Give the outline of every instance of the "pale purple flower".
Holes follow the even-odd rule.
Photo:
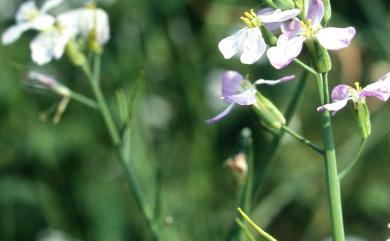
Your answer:
[[[261,84],[273,85],[289,81],[295,78],[295,75],[286,76],[277,80],[269,80],[259,79],[253,84],[246,79],[239,73],[235,71],[226,71],[221,77],[221,99],[230,105],[226,109],[216,116],[206,121],[209,124],[213,124],[219,121],[228,115],[232,110],[235,105],[248,106],[257,104],[257,96],[256,98],[257,91],[254,85]]]
[[[268,48],[267,55],[271,64],[276,68],[280,69],[286,66],[294,60],[301,52],[304,41],[308,39],[315,39],[325,48],[331,50],[336,50],[344,48],[350,45],[351,41],[355,35],[356,31],[354,27],[340,28],[329,27],[323,28],[321,25],[321,21],[324,15],[324,5],[322,0],[311,0],[308,10],[307,17],[307,21],[301,21],[296,18],[287,23],[282,24],[282,32],[275,47]]]
[[[360,87],[359,83],[355,83],[356,89],[344,84],[338,85],[333,89],[331,95],[333,103],[326,104],[317,108],[318,111],[323,111],[327,110],[331,111],[335,113],[346,106],[348,101],[351,100],[355,103],[364,103],[366,97],[371,97],[369,96],[375,97],[380,100],[384,102],[388,100],[390,96],[390,72],[389,72],[374,83],[370,84],[363,88]]]
[[[35,88],[39,88],[46,89],[50,90],[62,96],[66,97],[70,96],[71,92],[68,88],[61,83],[57,81],[54,77],[38,72],[34,71],[30,71],[28,75],[28,81],[26,81],[26,84]]]
[[[261,58],[266,49],[266,45],[259,27],[263,24],[269,25],[268,24],[284,22],[295,17],[300,13],[300,9],[294,9],[283,11],[279,9],[271,11],[267,10],[262,12],[257,15],[253,10],[246,12],[241,19],[247,26],[243,28],[234,34],[221,40],[218,45],[218,47],[225,59],[229,59],[239,53],[240,55],[240,61],[244,64],[252,64]]]

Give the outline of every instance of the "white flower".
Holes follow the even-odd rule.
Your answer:
[[[241,53],[240,60],[243,64],[251,64],[257,61],[262,56],[266,49],[266,44],[263,38],[259,27],[263,24],[278,23],[291,19],[298,15],[301,11],[298,9],[293,9],[284,11],[278,10],[264,12],[258,15],[252,10],[249,12],[245,12],[244,17],[241,17],[241,19],[247,26],[234,34],[228,37],[223,39],[219,42],[218,47],[220,51],[223,55],[225,59],[229,59],[233,57],[236,53]]]
[[[46,12],[60,4],[64,0],[48,0],[42,5],[41,9],[38,9],[34,1],[30,0],[22,4],[16,14],[16,24],[10,27],[3,33],[2,38],[2,43],[5,45],[10,44],[16,41],[20,37],[22,33],[28,30],[32,29],[41,31],[50,28],[55,23],[55,19],[50,15]]]
[[[100,44],[104,44],[109,41],[110,36],[109,21],[107,13],[103,10],[95,7],[87,7],[73,10],[63,13],[58,16],[58,20],[64,25],[74,28],[83,38],[87,39],[92,36]]]

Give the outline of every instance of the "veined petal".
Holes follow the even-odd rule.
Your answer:
[[[30,0],[23,3],[21,5],[16,14],[16,22],[18,23],[22,23],[27,22],[35,15],[39,15],[39,11],[34,1]]]
[[[259,60],[261,56],[262,56],[266,49],[266,44],[262,36],[261,32],[259,28],[248,28],[245,33],[247,35],[243,37],[242,44],[242,55],[241,53],[240,59],[241,63],[246,64],[252,64],[258,60]]]
[[[226,109],[216,116],[210,119],[209,119],[206,121],[208,125],[214,124],[218,122],[228,115],[232,110],[235,104],[233,103],[229,105]]]
[[[12,43],[19,39],[23,32],[24,32],[32,28],[32,24],[30,22],[26,22],[28,23],[25,23],[14,25],[10,27],[3,33],[2,38],[2,43],[3,45],[7,45]]]
[[[275,10],[270,12],[266,12],[262,14],[258,15],[259,18],[261,22],[265,23],[269,23],[282,22],[293,18],[300,14],[300,10],[298,9],[292,9],[283,11],[279,9],[277,9]]]
[[[283,34],[279,37],[278,41],[277,46],[269,48],[267,52],[267,55],[270,62],[276,69],[280,69],[286,66],[292,62],[294,58],[296,58],[300,53],[302,49],[303,41],[304,43],[305,38],[301,36],[298,36],[288,40],[288,37]]]
[[[48,0],[42,5],[41,12],[44,13],[57,6],[63,2],[63,0]]]
[[[316,36],[319,42],[324,48],[332,50],[336,50],[344,48],[350,45],[351,41],[355,35],[356,31],[354,27],[340,28],[339,28],[330,27],[319,30],[316,35]]]
[[[243,28],[234,34],[221,40],[218,45],[218,47],[225,59],[229,59],[239,52],[242,38],[247,28]]]
[[[332,100],[335,101],[351,98],[350,97],[353,95],[351,94],[356,92],[356,90],[349,86],[347,85],[341,84],[336,86],[335,86],[332,91],[331,96]]]
[[[275,85],[286,82],[293,80],[294,80],[295,76],[296,75],[288,75],[290,76],[286,76],[276,80],[269,80],[261,79],[257,80],[254,84],[256,85],[261,84],[271,85]]]
[[[295,18],[295,19],[292,20],[287,22],[282,23],[281,28],[283,34],[287,35],[289,39],[294,37],[298,35],[302,30],[301,24],[300,20]]]
[[[240,73],[239,73],[235,71],[227,71],[222,75],[221,80],[222,97],[225,97],[234,95],[240,92],[242,88],[241,87],[242,82],[243,84],[244,78]]]
[[[326,110],[334,112],[333,113],[333,114],[346,106],[346,105],[351,98],[346,98],[348,99],[345,99],[333,102],[333,103],[326,104],[317,108],[317,111],[326,111]]]
[[[373,83],[368,85],[364,88],[362,90],[360,94],[362,96],[366,97],[370,96],[375,97],[380,100],[382,101],[386,101],[389,99],[390,95],[390,73],[388,73],[382,77],[377,81]]]
[[[314,28],[315,28],[320,25],[322,19],[324,15],[324,5],[322,1],[323,0],[311,0],[310,4],[309,5],[307,16],[307,19],[309,19],[312,21],[311,23],[313,27]]]
[[[231,101],[237,104],[242,105],[251,105],[256,103],[256,92],[257,90],[253,87],[252,87],[240,93],[235,95],[229,96],[225,96],[227,97],[223,98]]]
[[[281,24],[280,22],[274,22],[270,23],[264,23],[264,25],[269,31],[273,32],[280,28]],[[260,16],[258,15],[263,15],[270,14],[268,13],[275,11],[271,8],[267,7],[268,8],[264,8],[259,11],[258,11],[257,15]]]

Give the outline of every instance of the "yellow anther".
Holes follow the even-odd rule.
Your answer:
[[[240,18],[248,27],[252,28],[259,27],[261,24],[260,20],[257,16],[253,9],[252,9],[249,11],[244,12],[244,16],[243,16]]]
[[[85,8],[92,9],[93,10],[97,8],[97,7],[96,3],[92,2],[89,2],[85,4]]]
[[[318,30],[319,29],[314,29],[312,25],[312,20],[310,19],[309,18],[306,22],[302,21],[300,22],[302,30],[303,30],[303,34],[306,38],[310,38],[313,37]]]
[[[354,85],[355,83],[355,87],[357,91],[361,91],[362,89],[359,82],[355,82]]]

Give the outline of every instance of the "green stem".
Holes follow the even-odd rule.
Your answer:
[[[284,125],[283,127],[282,125],[282,130],[287,133],[291,136],[296,139],[302,143],[306,145],[318,153],[322,155],[324,154],[324,150],[302,136],[296,132],[292,129]]]
[[[125,171],[126,177],[134,198],[137,205],[140,209],[147,223],[147,225],[154,241],[158,241],[159,237],[154,226],[151,218],[148,213],[144,204],[138,184],[129,163],[125,159],[122,153],[121,145],[121,139],[117,128],[115,124],[110,111],[104,97],[99,84],[100,72],[100,57],[96,55],[94,63],[94,71],[92,72],[90,68],[87,64],[81,66],[88,79],[90,83],[97,102],[107,128],[108,129],[113,143],[116,149],[117,149],[118,159],[122,167]]]
[[[338,176],[340,180],[344,178],[351,170],[357,162],[359,159],[361,155],[365,145],[367,141],[367,139],[365,138],[361,141],[358,152],[354,159],[351,161],[349,163],[338,175]]]
[[[241,229],[244,233],[248,240],[252,241],[256,241],[256,240],[252,234],[242,221],[238,218],[236,218],[236,222],[237,224]]]
[[[113,119],[110,111],[107,104],[102,92],[99,84],[99,80],[95,78],[100,76],[100,67],[97,67],[96,63],[95,65],[94,63],[94,70],[93,74],[92,72],[87,64],[85,64],[81,66],[83,70],[87,76],[90,82],[91,86],[97,102],[100,108],[102,115],[111,137],[112,142],[116,146],[120,144],[120,137],[118,133],[118,131]],[[97,57],[94,59],[100,63],[100,57]]]
[[[83,104],[94,109],[99,110],[100,106],[99,108],[98,102],[97,104],[94,100],[92,100],[85,96],[74,91],[71,91],[70,96],[70,98]]]
[[[334,142],[331,120],[331,115],[329,111],[324,111],[326,112],[322,112],[322,126],[323,136],[325,151],[325,160],[326,176],[328,193],[329,193],[328,199],[330,210],[331,221],[332,231],[332,235],[333,241],[343,241],[345,240],[342,210],[340,182],[338,177],[337,164]],[[321,104],[329,103],[329,96],[328,81],[327,74],[322,75],[317,75],[318,80],[317,83],[323,83],[323,87],[320,93],[323,93],[320,95],[325,97],[321,99]]]
[[[246,213],[241,210],[241,208],[239,208],[237,209],[241,216],[257,231],[262,237],[268,241],[278,241],[275,238],[262,229],[257,225],[255,223]]]
[[[307,71],[314,75],[318,75],[318,72],[303,62],[301,61],[297,58],[296,58],[292,61],[297,64],[303,68]]]

